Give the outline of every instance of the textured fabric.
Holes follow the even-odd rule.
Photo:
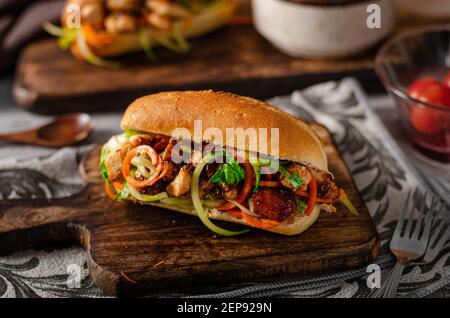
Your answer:
[[[401,155],[397,144],[391,140],[383,125],[368,104],[365,96],[357,83],[350,78],[339,82],[331,82],[318,85],[288,96],[274,98],[269,102],[290,113],[309,120],[314,120],[328,127],[348,166],[374,220],[382,242],[381,256],[375,261],[386,272],[394,263],[394,258],[388,251],[388,244],[407,193],[411,190],[414,200],[427,201],[431,199],[431,192],[422,186],[411,165]],[[100,296],[101,292],[93,285],[88,275],[83,251],[79,248],[60,249],[55,250],[46,246],[46,250],[31,250],[0,257],[0,297],[57,297]],[[0,149],[0,180],[0,198],[12,199],[16,198],[57,197],[68,195],[79,190],[81,182],[76,172],[78,162],[89,146],[62,149],[55,152],[48,149],[39,149],[41,156],[28,159],[11,159],[11,154],[20,152],[21,147],[2,145]],[[366,267],[357,270],[292,280],[278,281],[246,285],[236,289],[221,290],[213,287],[203,291],[208,297],[264,297],[268,296],[287,297],[365,297],[369,291],[366,285]],[[448,297],[448,286],[450,282],[450,244],[447,245],[434,262],[426,265],[413,265],[406,268],[399,289],[399,296],[416,297],[425,297],[433,294]],[[95,115],[96,131],[88,142],[104,142],[106,138],[115,133],[111,127],[118,127],[119,114]],[[0,127],[17,127],[17,121],[27,125],[32,117],[28,115],[17,115],[11,110],[8,117],[0,116]],[[435,175],[439,175],[444,183],[449,181],[446,172],[449,166],[436,163],[433,167]],[[202,295],[184,295],[165,294],[151,296],[206,296]],[[75,277],[80,278],[82,283],[73,285]],[[26,153],[34,153],[35,149],[29,146]]]

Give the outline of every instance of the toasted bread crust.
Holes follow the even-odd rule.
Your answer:
[[[235,138],[226,138],[226,128],[241,128],[245,130],[249,128],[266,128],[268,140],[267,151],[257,150],[265,155],[278,156],[282,159],[302,163],[324,171],[328,171],[326,154],[324,153],[320,139],[312,129],[304,122],[285,113],[262,101],[229,93],[209,91],[181,91],[160,93],[146,96],[138,99],[129,106],[124,115],[121,124],[122,129],[140,131],[171,136],[175,128],[187,128],[195,142],[208,141],[236,148]],[[196,140],[194,133],[194,120],[201,120],[203,133],[209,128],[216,128],[221,131],[224,141],[212,138],[207,140]],[[274,153],[270,146],[271,136],[276,140],[276,135],[272,133],[271,128],[279,128],[279,153]],[[244,150],[253,150],[246,139]]]

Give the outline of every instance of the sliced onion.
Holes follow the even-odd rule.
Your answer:
[[[234,204],[244,213],[253,217],[257,218],[261,218],[261,216],[256,214],[245,207],[236,201],[229,200],[229,202],[233,203]]]
[[[157,56],[155,54],[152,49],[151,43],[149,39],[149,35],[150,36],[148,31],[146,28],[142,28],[139,32],[139,40],[142,47],[146,55],[151,61],[155,61],[157,60]]]
[[[180,23],[176,23],[173,25],[172,32],[172,36],[179,48],[184,52],[189,50],[190,49],[190,45],[189,44],[186,40],[181,30],[181,25]]]
[[[230,231],[219,227],[210,221],[208,217],[207,213],[204,209],[199,195],[199,183],[200,175],[203,169],[210,160],[215,158],[216,155],[210,154],[206,155],[195,169],[192,177],[191,190],[192,201],[197,214],[204,225],[214,232],[221,235],[228,236],[232,236],[239,235],[245,233],[249,231],[248,229],[241,231]]]
[[[56,37],[62,37],[66,35],[67,31],[60,27],[53,24],[49,22],[45,22],[42,26],[45,31],[51,35],[55,36]]]
[[[129,192],[133,197],[139,201],[144,202],[151,202],[160,201],[165,199],[168,198],[168,194],[166,192],[162,192],[155,195],[146,195],[141,193],[135,188],[127,184],[127,189],[128,187]]]
[[[173,198],[169,197],[162,200],[160,201],[163,203],[169,205],[176,206],[180,206],[189,208],[193,208],[193,204],[191,198]]]
[[[150,161],[142,156],[135,156],[131,161],[132,164],[137,167],[137,171],[140,172],[138,173],[148,179],[149,178],[155,173],[156,169],[151,163]]]
[[[164,34],[163,34],[156,32],[152,32],[151,37],[159,44],[167,49],[171,50],[175,52],[180,53],[186,52],[187,51],[183,49],[173,42],[171,38]]]
[[[204,206],[210,208],[216,208],[224,203],[224,200],[203,200],[201,201],[203,205]]]
[[[346,193],[343,189],[340,189],[339,198],[340,202],[342,202],[347,208],[350,212],[351,213],[355,215],[359,215],[359,213],[358,212],[349,199]]]
[[[119,63],[105,60],[93,54],[89,48],[89,47],[86,41],[85,36],[82,30],[77,31],[76,43],[80,53],[85,60],[91,64],[102,67],[119,68],[120,64]]]

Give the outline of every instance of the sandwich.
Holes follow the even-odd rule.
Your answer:
[[[151,60],[156,60],[152,47],[161,46],[176,52],[185,52],[190,48],[186,39],[198,37],[216,29],[225,24],[233,15],[237,5],[237,0],[67,0],[61,16],[61,27],[48,23],[44,24],[44,29],[49,33],[57,37],[61,49],[69,49],[77,58],[98,66],[113,67],[118,67],[119,63],[103,58],[120,56],[125,54],[143,50]]]
[[[333,175],[328,171],[327,159],[321,140],[308,124],[283,112],[264,102],[250,98],[223,92],[205,91],[187,91],[183,92],[164,92],[143,97],[136,100],[127,108],[121,122],[124,133],[111,138],[101,149],[100,169],[105,180],[105,191],[112,199],[159,207],[196,216],[213,232],[223,235],[237,235],[249,230],[233,231],[218,226],[213,220],[227,221],[286,235],[298,235],[310,227],[317,219],[321,211],[336,212],[335,202],[340,201],[347,205],[352,213],[357,213],[342,189],[336,185]],[[262,137],[256,143],[251,141],[251,131],[261,132]],[[270,147],[262,144],[269,140]]]

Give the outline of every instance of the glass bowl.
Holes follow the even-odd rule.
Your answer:
[[[395,37],[383,45],[377,55],[375,69],[388,92],[394,99],[398,108],[399,118],[410,140],[429,155],[445,161],[450,161],[450,108],[431,104],[415,99],[408,95],[408,87],[415,81],[421,78],[432,77],[439,81],[450,71],[450,25],[440,26],[404,33]]]

